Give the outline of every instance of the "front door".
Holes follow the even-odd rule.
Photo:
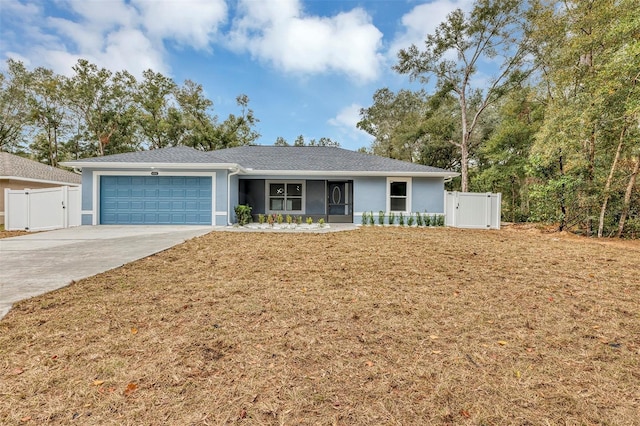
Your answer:
[[[328,215],[328,222],[337,223],[353,223],[353,202],[352,181],[327,181],[327,195],[328,199],[327,203]]]

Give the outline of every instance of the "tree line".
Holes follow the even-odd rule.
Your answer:
[[[421,84],[422,89],[393,91],[383,87],[374,93],[372,105],[361,110],[359,128],[375,137],[370,151],[376,154],[461,171],[461,177],[451,188],[464,191],[499,192],[503,193],[503,219],[515,222],[530,221],[555,223],[560,228],[598,236],[640,236],[640,189],[637,183],[640,165],[640,14],[631,12],[640,10],[640,0],[523,1],[517,0],[477,0],[470,12],[453,11],[421,45],[400,50],[394,70]]]
[[[126,71],[112,72],[81,58],[73,68],[73,76],[65,77],[41,66],[29,71],[22,62],[9,59],[7,63],[6,71],[0,74],[0,151],[28,154],[34,159],[55,166],[65,160],[181,145],[203,150],[210,150],[251,144],[260,136],[254,127],[258,121],[249,105],[249,97],[241,94],[236,99],[239,112],[221,120],[214,114],[213,103],[205,94],[202,86],[188,79],[179,86],[170,78],[152,70],[144,71],[140,81]]]

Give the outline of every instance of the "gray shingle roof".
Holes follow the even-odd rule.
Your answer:
[[[145,151],[140,151],[118,154],[90,158],[79,160],[79,162],[102,163],[210,163],[214,162],[209,152],[200,151],[186,146],[180,146],[176,147],[170,147]],[[71,160],[68,164],[75,163]]]
[[[81,176],[77,174],[68,171],[53,167],[15,155],[4,152],[0,152],[0,178],[22,178],[40,181],[81,184]]]
[[[335,147],[288,147],[255,145],[238,147],[206,152],[183,146],[105,156],[67,162],[64,164],[79,167],[86,167],[95,164],[130,164],[137,163],[174,164],[227,164],[231,167],[236,164],[247,170],[255,172],[263,171],[304,172],[364,172],[387,173],[441,173],[455,175],[454,173],[443,169],[357,152]]]
[[[302,147],[282,146],[244,146],[211,152],[219,159],[239,164],[244,168],[249,168],[254,170],[311,171],[329,171],[383,172],[432,173],[447,172],[446,170],[348,150],[335,147],[328,147],[308,146]]]

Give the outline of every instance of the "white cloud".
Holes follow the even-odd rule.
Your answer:
[[[56,3],[55,15],[46,16],[43,8],[15,0],[1,0],[4,23],[0,33],[4,42],[4,56],[20,57],[25,59],[25,63],[52,68],[57,73],[69,75],[72,67],[79,58],[84,58],[98,65],[115,71],[125,69],[138,76],[145,70],[150,68],[165,73],[170,70],[165,57],[165,41],[173,42],[196,49],[207,49],[215,38],[219,25],[226,20],[227,8],[225,0],[188,0],[184,1],[162,0],[155,1],[141,0],[80,1],[68,0]],[[21,29],[25,32],[18,35],[14,29]]]
[[[432,34],[439,24],[444,21],[449,13],[456,9],[461,9],[465,12],[471,10],[473,4],[473,0],[436,0],[432,2],[418,5],[405,15],[401,19],[403,30],[395,36],[391,44],[388,52],[389,56],[395,58],[400,49],[407,48],[414,44],[421,49],[428,34]]]
[[[328,124],[335,127],[340,134],[340,139],[348,142],[342,144],[356,149],[356,145],[363,146],[369,146],[373,140],[373,137],[364,131],[357,128],[357,123],[361,120],[360,111],[363,107],[355,102],[339,110],[335,117],[328,120]]]
[[[228,38],[229,46],[237,51],[247,50],[255,57],[287,72],[298,73],[313,73],[336,72],[344,73],[360,81],[372,81],[378,76],[382,58],[378,52],[381,46],[382,33],[372,24],[370,16],[362,9],[358,8],[331,17],[305,16],[299,0],[290,0],[255,2],[248,0],[241,0],[239,4],[239,16],[234,22]]]
[[[127,27],[134,26],[137,20],[137,11],[123,0],[97,1],[86,1],[68,0],[64,3],[71,10],[81,17],[81,23],[87,25],[89,30],[99,32],[111,29],[118,26]]]
[[[143,0],[134,0],[133,4],[139,8],[144,26],[148,31],[149,35],[163,39],[170,39],[198,49],[207,49],[217,31],[219,26],[226,21],[227,13],[227,6],[224,0],[155,1]]]

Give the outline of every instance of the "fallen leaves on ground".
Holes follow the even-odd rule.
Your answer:
[[[637,313],[640,287],[637,277],[640,244],[617,244],[531,232],[440,229],[364,228],[357,231],[327,234],[275,234],[214,232],[139,261],[72,284],[68,287],[15,304],[0,324],[0,423],[70,424],[75,413],[83,424],[332,424],[355,425],[386,424],[424,425],[457,424],[637,424],[640,401],[638,386],[640,366],[640,317]]]

